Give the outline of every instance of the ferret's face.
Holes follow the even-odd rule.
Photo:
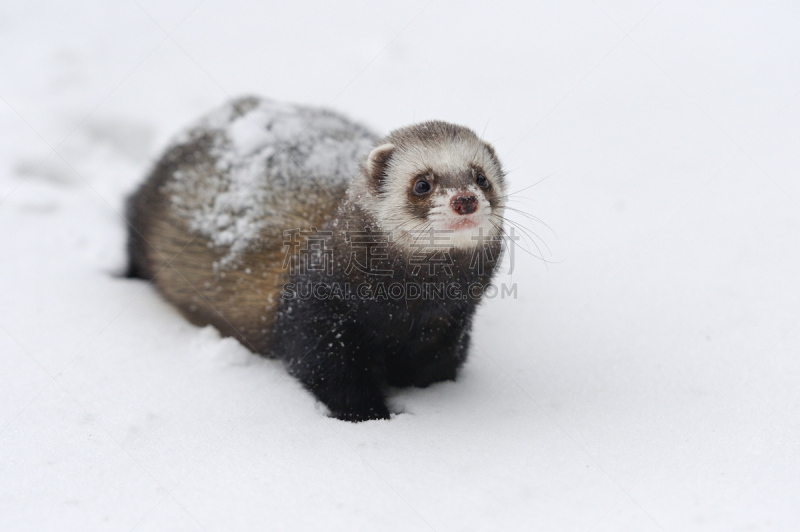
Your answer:
[[[458,248],[472,248],[489,237],[498,237],[501,233],[506,191],[503,172],[492,148],[467,129],[446,125],[464,133],[450,136],[440,135],[430,138],[401,138],[402,142],[387,143],[374,149],[366,163],[373,171],[374,182],[370,210],[384,231],[390,231],[394,241],[400,244],[413,244],[419,238],[429,242],[433,236],[438,244],[451,244]]]

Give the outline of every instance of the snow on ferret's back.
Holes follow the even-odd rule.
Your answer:
[[[211,139],[210,165],[182,167],[168,184],[174,208],[187,222],[190,229],[208,237],[213,244],[226,252],[218,266],[225,267],[235,264],[238,258],[253,242],[263,229],[271,225],[280,231],[280,214],[291,205],[291,197],[296,194],[313,195],[320,189],[319,183],[344,185],[354,176],[360,163],[379,137],[367,128],[331,111],[252,97],[246,97],[219,107],[174,139],[172,146],[196,141],[205,136]]]

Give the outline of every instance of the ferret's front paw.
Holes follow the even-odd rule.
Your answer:
[[[332,416],[344,421],[357,422],[379,419],[390,419],[390,413],[388,409],[385,405],[381,404],[377,405],[347,408],[346,410],[333,411]]]

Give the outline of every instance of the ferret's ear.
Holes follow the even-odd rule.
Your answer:
[[[365,168],[367,175],[370,179],[371,183],[379,187],[382,181],[386,178],[388,166],[395,149],[394,145],[390,143],[385,143],[374,148],[369,154],[365,163]]]

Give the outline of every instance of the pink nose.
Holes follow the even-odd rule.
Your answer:
[[[478,208],[478,198],[473,194],[461,194],[453,197],[450,202],[451,208],[460,215],[466,215],[474,213]]]

